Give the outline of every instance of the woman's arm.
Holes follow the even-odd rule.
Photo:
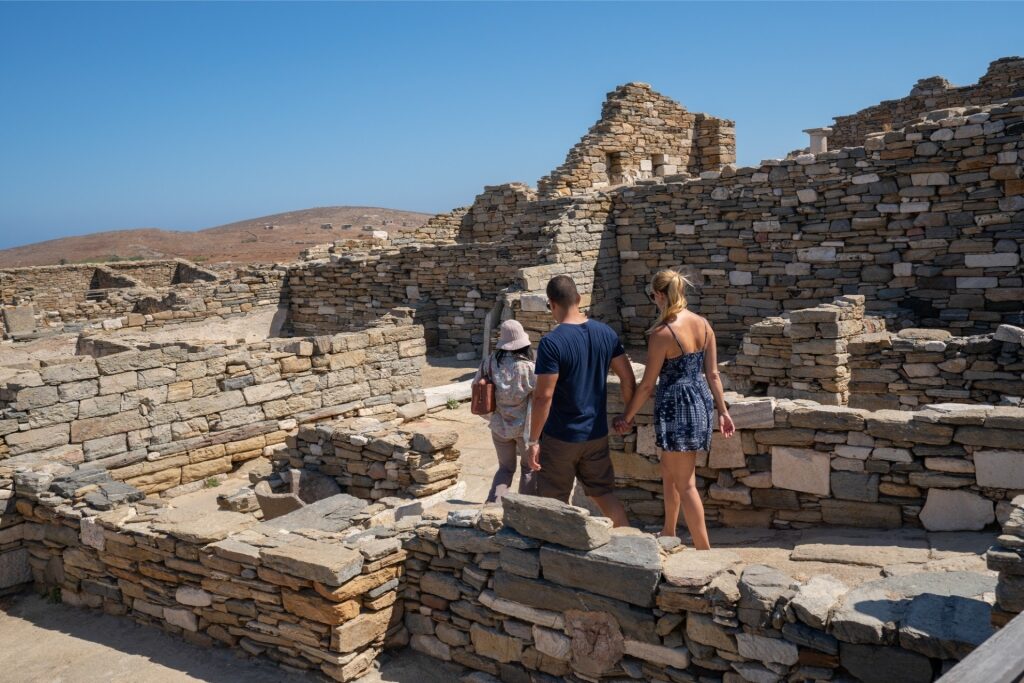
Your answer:
[[[718,369],[717,356],[716,335],[708,323],[707,331],[708,337],[705,348],[704,361],[704,371],[714,399],[715,408],[719,417],[719,429],[725,437],[731,437],[735,430],[724,399],[724,390]]]
[[[649,341],[647,361],[643,377],[639,383],[629,403],[626,407],[622,417],[627,423],[631,423],[639,411],[655,390],[657,380],[666,357],[669,346],[666,342],[666,332],[664,328],[660,328],[652,334]]]

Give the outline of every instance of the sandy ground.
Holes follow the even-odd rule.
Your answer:
[[[241,657],[226,649],[206,649],[193,646],[156,628],[137,624],[129,619],[50,603],[36,595],[24,594],[0,600],[0,678],[9,683],[49,682],[54,683],[176,683],[189,681],[267,683],[294,683],[326,680],[316,675],[287,672],[272,663]],[[407,649],[382,657],[380,670],[361,678],[359,683],[456,683],[460,675],[458,670]]]
[[[422,369],[423,385],[426,388],[436,387],[471,379],[480,363],[479,359],[474,360],[462,361],[453,356],[448,357],[428,356],[425,364]]]

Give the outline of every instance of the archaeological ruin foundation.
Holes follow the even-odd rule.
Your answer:
[[[1004,57],[973,85],[956,87],[938,77],[920,80],[907,98],[884,102],[811,131],[810,149],[752,167],[737,167],[734,122],[687,109],[643,83],[629,83],[609,92],[598,121],[536,187],[520,182],[485,187],[471,205],[435,217],[412,233],[330,243],[309,249],[295,263],[209,266],[173,260],[0,269],[0,593],[32,588],[73,607],[97,609],[160,627],[200,647],[225,647],[344,682],[367,673],[385,648],[409,648],[469,670],[468,681],[933,681],[1024,620],[1024,520],[1024,59]],[[590,314],[613,325],[637,361],[656,310],[644,291],[653,270],[683,268],[696,283],[689,304],[714,325],[737,438],[714,437],[696,477],[716,549],[705,554],[647,532],[660,527],[663,502],[650,405],[638,415],[636,432],[610,439],[618,494],[636,528],[617,529],[585,508],[511,493],[497,505],[458,505],[466,490],[460,459],[466,436],[437,418],[466,393],[424,383],[427,356],[478,359],[502,320],[517,318],[535,340],[553,327],[543,288],[554,274],[572,275]],[[623,408],[613,382],[608,412]]]

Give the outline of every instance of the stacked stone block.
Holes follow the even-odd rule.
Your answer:
[[[1018,404],[1024,395],[1024,329],[1002,324],[994,333],[955,338],[946,330],[907,329],[896,333],[880,332],[863,335],[849,341],[851,371],[850,406],[871,409],[911,409],[920,405],[948,402],[987,404]]]
[[[699,180],[681,176],[643,182],[614,193],[611,219],[622,266],[620,281],[624,331],[631,346],[645,344],[644,333],[656,310],[643,297],[652,272],[662,268],[685,267],[700,284],[691,295],[691,307],[711,320],[726,352],[735,350],[748,327],[769,316],[826,302],[847,294],[866,295],[871,312],[895,319],[901,326],[940,327],[956,334],[987,333],[1000,324],[1020,325],[1024,287],[1019,274],[1023,241],[1019,229],[1024,203],[1024,99],[1001,104],[934,113],[897,130],[868,139],[866,146],[763,163],[759,166],[704,173]]]
[[[346,415],[396,419],[400,408],[425,410],[420,374],[425,348],[420,327],[397,327],[360,333],[302,339],[281,339],[249,345],[219,345],[153,344],[109,354],[98,339],[99,357],[77,357],[21,372],[0,386],[0,477],[7,471],[45,461],[102,470],[149,493],[172,492],[236,468],[241,462],[282,449],[288,432],[300,424]]]
[[[405,621],[413,649],[478,671],[466,679],[488,683],[498,680],[676,681],[720,680],[724,683],[785,680],[883,680],[923,683],[964,657],[992,633],[984,594],[994,589],[994,577],[970,572],[920,574],[882,579],[852,587],[827,574],[803,583],[772,567],[744,564],[729,550],[698,552],[665,543],[631,529],[610,529],[606,519],[589,517],[585,510],[549,500],[511,494],[502,499],[503,512],[492,505],[475,514],[451,513],[445,525],[421,525],[405,546],[408,552]],[[956,620],[940,618],[955,612]]]
[[[546,197],[582,194],[655,177],[687,173],[695,175],[707,170],[716,170],[735,161],[735,132],[733,122],[690,112],[676,102],[651,90],[647,83],[627,83],[608,94],[602,109],[601,118],[569,152],[565,163],[537,183],[540,195]]]
[[[320,673],[332,680],[351,681],[369,671],[388,637],[401,631],[402,606],[398,599],[403,579],[405,554],[397,538],[380,538],[348,527],[360,516],[357,504],[348,518],[334,517],[332,530],[292,528],[287,535],[259,523],[251,516],[227,511],[188,517],[144,503],[98,514],[89,508],[49,507],[23,499],[18,504],[25,518],[25,546],[37,591],[57,596],[66,605],[98,609],[159,627],[201,647],[229,647],[253,656],[265,657],[290,669]]]
[[[1006,57],[991,62],[987,71],[975,84],[959,87],[954,86],[941,77],[922,79],[916,84],[908,96],[900,99],[884,101],[850,115],[835,117],[828,142],[829,148],[853,147],[862,145],[869,134],[878,132],[899,129],[925,112],[945,108],[989,104],[1020,96],[1024,82],[1024,59],[1017,57]]]
[[[849,339],[863,332],[864,296],[850,295],[835,299],[834,303],[791,312],[789,334],[791,341],[790,373],[792,397],[812,400],[825,405],[846,405],[848,401],[850,375],[848,345]]]
[[[735,358],[722,369],[730,387],[744,394],[782,396],[790,387],[790,370],[792,358],[792,341],[789,335],[789,320],[779,316],[771,316],[751,326],[743,341]]]
[[[1004,625],[1024,610],[1024,494],[1013,499],[1009,505],[1010,512],[1002,526],[1003,533],[997,539],[997,545],[990,549],[986,557],[989,569],[1000,572],[996,589],[996,604],[992,614],[992,623],[998,627]]]
[[[457,483],[460,471],[459,452],[454,446],[458,437],[457,433],[447,431],[409,432],[388,427],[371,418],[301,426],[294,440],[295,447],[284,454],[290,467],[313,470],[332,477],[350,494],[363,499],[374,500],[399,495],[420,498],[444,491]]]

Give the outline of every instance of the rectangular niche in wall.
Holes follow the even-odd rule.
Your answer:
[[[606,165],[610,185],[621,185],[629,182],[629,170],[628,166],[629,162],[629,152],[611,152],[606,155],[607,160]]]

